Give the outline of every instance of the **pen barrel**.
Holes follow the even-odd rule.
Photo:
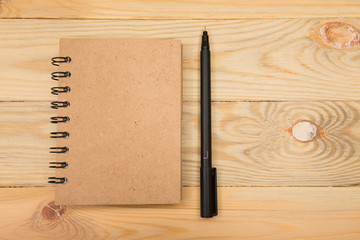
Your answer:
[[[201,167],[207,167],[211,168],[212,152],[211,145],[211,93],[210,70],[210,50],[202,50],[201,53]]]
[[[213,202],[213,188],[212,184],[213,184],[212,168],[208,167],[202,167],[200,170],[200,178],[201,184],[200,182],[201,202],[201,217],[206,218],[210,218],[214,216],[214,212],[213,207],[214,203]]]
[[[212,168],[212,159],[211,126],[211,80],[209,41],[208,36],[205,30],[202,37],[202,44],[200,56],[201,72],[201,157],[200,180],[201,211],[201,217],[206,218],[210,218],[218,214],[217,201],[217,173],[216,168]]]

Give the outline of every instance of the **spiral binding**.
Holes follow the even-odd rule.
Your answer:
[[[51,132],[50,135],[51,135],[50,138],[65,138],[69,137],[69,133],[67,132]]]
[[[51,93],[54,95],[58,95],[60,93],[66,93],[70,92],[71,88],[70,90],[70,87],[66,86],[67,87],[52,87],[51,89]]]
[[[58,81],[62,78],[70,78],[71,73],[67,71],[62,72],[54,72],[50,75],[52,79]],[[71,63],[71,57],[53,57],[52,60],[52,65],[58,66],[62,63]],[[51,94],[56,95],[67,93],[71,90],[69,86],[63,87],[51,87]],[[51,108],[54,109],[65,108],[70,106],[70,103],[67,101],[52,101],[51,104]],[[66,123],[70,121],[70,118],[67,116],[56,116],[51,118],[51,123],[55,124],[62,123]],[[64,177],[49,177],[48,180],[49,183],[58,184],[66,184],[68,181],[68,179]],[[60,154],[67,153],[70,149],[66,146],[62,147],[50,147],[50,153]],[[66,131],[64,132],[50,132],[50,138],[67,138],[71,135]],[[68,163],[66,162],[49,162],[49,168],[68,168]]]
[[[53,177],[48,177],[49,180],[48,183],[61,184],[59,183],[63,184],[66,184],[68,181],[66,177],[61,178]]]
[[[49,162],[50,166],[48,167],[53,168],[67,168],[68,164],[67,162]]]
[[[70,105],[71,104],[67,101],[62,101],[64,102],[60,101],[54,101],[52,102],[51,103],[51,108],[56,109],[57,109],[61,107],[69,107]]]
[[[65,123],[71,120],[70,119],[68,116],[64,116],[66,117],[51,117],[51,123],[57,124],[58,123],[65,122]]]
[[[52,65],[57,66],[59,66],[59,63],[69,63],[71,62],[71,58],[69,57],[56,57],[52,58]]]
[[[67,153],[69,150],[69,148],[65,146],[66,147],[50,147],[50,153]]]
[[[56,81],[57,81],[61,78],[69,78],[71,75],[71,73],[67,71],[63,72],[54,72],[51,74],[52,76],[51,78]]]

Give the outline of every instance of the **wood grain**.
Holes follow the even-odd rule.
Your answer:
[[[359,131],[360,102],[347,102],[325,101],[323,102],[219,102],[213,103],[213,163],[218,169],[218,186],[351,186],[360,184],[360,144]],[[47,152],[50,146],[54,146],[55,142],[49,138],[49,132],[54,130],[55,126],[49,122],[49,118],[55,113],[50,109],[48,102],[1,102],[0,111],[0,186],[48,186],[46,177],[54,175],[54,171],[48,168],[48,162],[56,159],[53,155]],[[199,173],[200,163],[199,149],[200,145],[199,126],[199,102],[184,102],[183,107],[182,153],[183,157],[183,165],[182,182],[184,186],[199,186]],[[302,142],[293,137],[291,127],[299,121],[310,121],[317,125],[319,132],[312,141]]]
[[[56,159],[49,152],[49,147],[55,145],[55,141],[49,138],[49,133],[56,130],[56,126],[50,123],[50,118],[55,113],[50,110],[50,102],[34,102],[30,103],[22,102],[0,102],[0,187],[9,186],[43,186],[47,181],[47,177],[55,174],[54,170],[49,168],[49,162]]]
[[[66,0],[59,1],[53,0],[40,0],[35,1],[23,0],[2,0],[0,7],[0,17],[5,18],[45,18],[108,19],[232,19],[255,18],[300,18],[345,17],[359,17],[360,9],[360,2],[357,0],[344,1],[334,0],[307,0],[299,2],[295,1],[277,0],[261,0],[243,1],[229,0],[225,2],[221,1],[208,0],[202,1],[192,1],[188,0],[179,2],[177,1],[168,1],[154,0],[150,1],[134,0],[119,1],[113,0],[104,1],[98,0],[76,0],[78,1]]]
[[[39,101],[48,101],[54,99],[49,90],[56,83],[50,80],[50,73],[57,69],[49,63],[51,58],[58,55],[58,38],[68,37],[117,38],[175,38],[181,40],[183,44],[183,95],[185,101],[199,101],[199,58],[200,34],[205,24],[211,35],[213,100],[218,101],[281,100],[288,101],[311,100],[360,100],[360,88],[359,47],[349,49],[346,44],[358,35],[352,35],[344,38],[342,32],[353,28],[358,30],[360,25],[359,19],[331,20],[346,23],[341,25],[346,27],[332,27],[331,35],[326,39],[333,44],[328,46],[322,40],[325,34],[319,32],[330,19],[270,19],[206,21],[194,20],[161,21],[151,20],[142,21],[116,20],[109,21],[103,20],[16,20],[2,19],[0,26],[1,35],[0,44],[0,101],[24,100]]]
[[[106,207],[96,206],[81,207],[73,206],[54,206],[54,188],[0,189],[0,235],[2,239],[120,239],[195,239],[327,239],[360,239],[360,188],[224,188],[219,188],[219,215],[212,219],[201,219],[199,215],[199,188],[183,188],[183,200],[180,205],[138,206],[131,207],[111,206]]]
[[[0,142],[0,239],[240,239],[360,239],[360,187],[333,188],[313,186],[346,186],[359,185],[359,103],[359,28],[360,1],[319,0],[291,1],[280,0],[224,1],[154,1],[46,0],[0,0]],[[48,186],[46,177],[54,175],[54,170],[48,168],[48,162],[55,159],[47,150],[56,143],[49,138],[49,132],[56,129],[48,120],[55,113],[49,109],[49,101],[56,99],[48,91],[56,83],[50,80],[50,73],[56,69],[50,65],[50,58],[57,55],[59,37],[134,38],[176,38],[183,42],[184,109],[183,132],[183,185],[198,186],[199,118],[199,54],[200,34],[205,24],[211,33],[213,78],[214,162],[219,171],[219,185],[233,187],[219,187],[219,217],[205,220],[199,217],[199,189],[195,187],[183,187],[183,204],[123,207],[119,206],[97,207],[55,206],[54,201],[54,188],[33,186]],[[308,187],[277,187],[273,186],[312,186]],[[272,186],[268,187],[239,187],[235,186]],[[45,18],[36,21],[28,18]],[[343,101],[322,101],[318,100],[347,100]],[[86,20],[63,20],[70,19],[90,19]]]
[[[213,164],[218,167],[218,183],[223,186],[347,186],[360,184],[360,146],[359,129],[360,107],[359,102],[324,102],[231,102],[213,103]],[[199,152],[199,103],[185,103],[184,108],[183,127],[183,183],[187,186],[194,186],[193,184],[198,182]],[[305,120],[310,121],[318,126],[318,133],[313,141],[301,142],[292,136],[292,128],[297,122]]]

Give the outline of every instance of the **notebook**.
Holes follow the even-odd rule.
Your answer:
[[[177,40],[145,39],[60,39],[59,57],[53,58],[53,65],[58,65],[51,77],[59,84],[51,89],[58,99],[50,104],[55,110],[51,122],[57,125],[57,132],[52,132],[50,136],[56,138],[56,145],[50,151],[56,154],[56,162],[51,162],[50,167],[56,168],[56,175],[48,181],[56,184],[55,203],[63,205],[105,205],[128,204],[175,204],[181,201],[181,139],[182,85],[182,51],[181,42]]]

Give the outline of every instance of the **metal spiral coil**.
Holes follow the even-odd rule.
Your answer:
[[[63,116],[65,117],[53,117],[49,118],[52,120],[50,122],[54,124],[61,123],[66,123],[70,121],[70,118],[67,116]]]
[[[66,168],[68,167],[68,163],[66,162],[49,162],[50,165],[49,168]]]
[[[67,153],[69,150],[69,148],[65,146],[66,147],[50,147],[50,153]]]
[[[52,58],[52,65],[57,66],[59,66],[60,63],[69,63],[71,62],[71,58],[69,57],[56,57]]]
[[[50,135],[51,135],[50,138],[67,138],[69,137],[69,133],[67,132],[51,132]]]
[[[48,177],[49,180],[48,183],[61,184],[66,184],[68,181],[66,177],[61,178],[53,177]]]
[[[66,93],[70,92],[71,88],[70,90],[70,87],[66,86],[64,87],[52,87],[51,89],[51,93],[54,95],[58,95],[60,93]]]
[[[61,107],[69,107],[70,105],[71,104],[67,101],[62,101],[64,102],[60,101],[54,101],[52,102],[51,103],[51,108],[56,109],[57,109]]]
[[[55,72],[51,73],[52,77],[51,78],[56,81],[57,81],[61,78],[69,78],[71,75],[71,73],[67,71],[65,72]]]
[[[59,71],[51,73],[51,79],[58,81],[62,78],[70,78],[71,73],[67,71],[62,72]],[[57,66],[63,63],[71,63],[71,57],[53,57],[52,60],[52,65]],[[69,86],[61,87],[57,86],[51,88],[51,93],[54,95],[58,95],[63,93],[67,93],[71,90]],[[70,106],[70,103],[67,101],[52,101],[51,104],[51,108],[54,109],[65,108]],[[69,180],[65,177],[48,177],[48,183],[59,184],[66,184]],[[54,124],[62,123],[66,123],[70,121],[70,118],[67,116],[56,116],[51,118],[50,122]],[[67,153],[70,149],[66,146],[62,147],[50,147],[50,153],[60,154],[61,153]],[[70,133],[65,131],[63,132],[50,132],[50,138],[68,138]],[[68,168],[68,163],[66,162],[49,162],[49,168]]]

